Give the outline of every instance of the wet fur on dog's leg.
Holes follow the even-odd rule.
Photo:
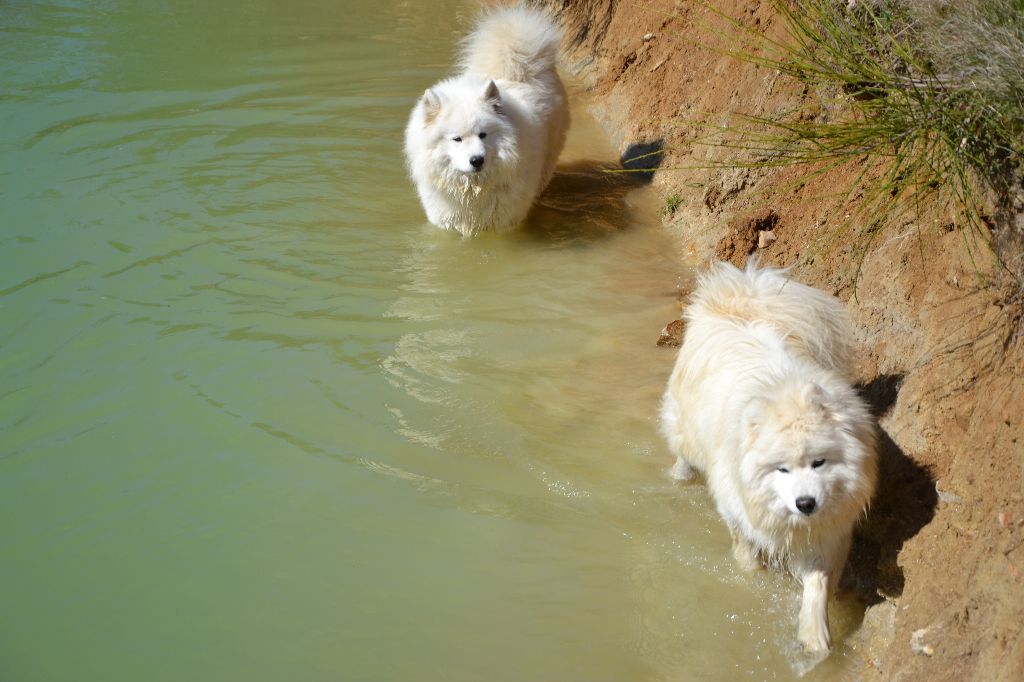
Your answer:
[[[847,557],[852,537],[848,534],[838,538],[834,544],[825,548],[825,555],[799,570],[799,576],[803,584],[802,602],[798,625],[798,639],[808,651],[815,653],[828,651],[831,646],[831,638],[828,621],[828,603],[836,591]]]
[[[814,569],[801,576],[803,584],[802,604],[799,615],[798,626],[798,640],[810,652],[827,652],[831,645],[831,637],[829,631],[827,605],[830,589],[829,573],[821,569]]]
[[[745,572],[751,572],[761,568],[761,563],[758,556],[758,550],[753,544],[749,542],[741,532],[730,528],[730,533],[732,537],[732,549],[733,555],[741,570]]]

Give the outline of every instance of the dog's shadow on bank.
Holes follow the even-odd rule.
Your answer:
[[[547,188],[538,198],[523,229],[528,237],[561,246],[574,245],[608,237],[628,229],[637,219],[627,197],[631,191],[650,184],[664,157],[662,140],[631,144],[617,162],[590,160],[580,160],[559,164]]]
[[[904,586],[904,575],[896,560],[906,541],[913,537],[933,518],[938,500],[936,482],[930,471],[907,456],[880,425],[878,429],[880,462],[879,485],[868,516],[855,533],[844,582],[861,599],[869,605],[900,596]],[[857,386],[875,417],[881,419],[895,403],[903,376],[898,374],[885,374]]]

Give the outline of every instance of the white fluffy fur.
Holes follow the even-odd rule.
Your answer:
[[[462,74],[440,82],[426,91],[414,108],[405,132],[405,149],[408,168],[428,218],[434,225],[470,236],[486,230],[504,231],[516,227],[526,216],[537,195],[547,186],[564,143],[569,124],[566,91],[555,70],[560,35],[552,21],[540,12],[523,7],[502,8],[485,15],[465,41],[460,61]],[[476,156],[479,169],[470,161]]]
[[[788,279],[783,271],[750,266],[744,271],[720,262],[701,278],[685,314],[688,326],[662,403],[661,428],[677,461],[671,472],[677,479],[690,480],[696,470],[704,475],[719,512],[731,531],[734,556],[745,571],[758,567],[761,560],[788,568],[804,584],[797,639],[810,651],[827,651],[831,645],[826,606],[845,565],[854,525],[868,507],[877,483],[876,430],[868,408],[850,385],[851,329],[840,302],[830,295]],[[797,507],[798,498],[806,509],[813,500],[813,511],[809,515]]]

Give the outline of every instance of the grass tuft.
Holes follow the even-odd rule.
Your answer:
[[[684,202],[683,198],[679,194],[675,193],[666,197],[665,204],[662,210],[662,216],[668,216],[674,214],[676,211]]]
[[[857,272],[882,223],[913,213],[920,225],[924,209],[942,223],[960,225],[972,260],[980,242],[993,252],[1018,283],[1024,282],[1023,243],[1018,209],[998,227],[991,218],[998,208],[1021,204],[1021,160],[1024,155],[1024,0],[917,0],[911,3],[894,0],[771,0],[785,24],[785,37],[776,41],[707,5],[732,26],[736,39],[729,54],[787,75],[821,100],[812,116],[800,111],[778,116],[745,116],[714,144],[745,151],[751,162],[722,164],[762,167],[806,166],[801,183],[845,165],[860,167],[854,183],[839,194],[843,200],[864,192],[839,235],[857,224]]]

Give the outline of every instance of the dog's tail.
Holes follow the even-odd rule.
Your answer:
[[[502,79],[521,82],[529,82],[555,69],[560,41],[560,31],[549,16],[540,11],[522,6],[497,9],[484,15],[473,32],[464,41],[461,59],[461,65],[466,73],[488,79]]]

